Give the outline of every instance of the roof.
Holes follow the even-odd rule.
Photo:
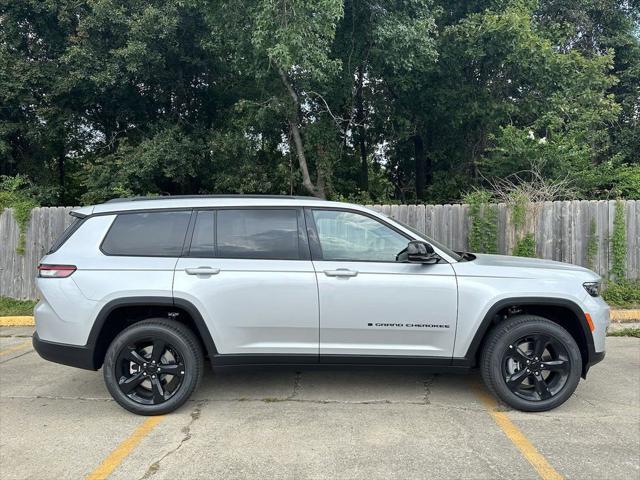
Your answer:
[[[134,210],[217,207],[240,206],[246,207],[251,206],[339,206],[362,210],[368,210],[364,206],[328,201],[314,197],[296,196],[258,195],[187,195],[185,196],[167,196],[122,198],[111,200],[105,203],[73,210],[80,215],[86,215]]]
[[[265,195],[250,194],[208,194],[204,195],[186,195],[164,196],[146,196],[117,198],[109,200],[104,203],[118,203],[134,201],[159,200],[191,199],[214,198],[251,198],[262,199],[266,198],[281,199],[285,198],[290,199],[319,200],[323,200],[316,197],[306,196]]]

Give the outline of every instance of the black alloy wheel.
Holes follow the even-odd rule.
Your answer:
[[[118,385],[121,391],[135,402],[146,405],[157,405],[166,401],[174,395],[182,385],[185,372],[185,368],[182,355],[175,346],[160,339],[147,339],[129,344],[122,349],[117,361]]]
[[[113,398],[124,408],[134,413],[144,415],[159,415],[173,411],[183,404],[197,387],[202,377],[204,361],[201,344],[194,334],[187,326],[176,321],[160,318],[154,318],[137,322],[120,332],[108,347],[104,362],[104,376],[106,385]]]
[[[510,344],[503,356],[503,377],[508,388],[515,394],[527,400],[536,401],[548,400],[559,392],[566,384],[571,368],[571,361],[566,348],[562,343],[550,335],[540,333],[523,337]]]
[[[484,342],[480,363],[481,374],[488,389],[503,402],[516,409],[524,411],[547,411],[560,405],[570,398],[578,385],[582,369],[582,356],[576,341],[569,332],[557,323],[539,316],[524,314],[511,317],[495,325]]]

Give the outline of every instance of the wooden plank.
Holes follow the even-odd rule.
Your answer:
[[[561,233],[562,239],[560,260],[563,262],[571,263],[572,259],[572,247],[573,235],[571,219],[571,201],[561,201],[560,211],[561,219]]]
[[[606,273],[608,274],[612,271],[614,257],[613,254],[611,242],[613,238],[614,225],[616,204],[616,200],[610,200],[607,202],[608,218],[608,236],[607,249],[608,253],[607,258]]]
[[[469,244],[468,239],[470,228],[469,209],[469,205],[465,204],[460,205],[461,213],[461,240],[462,250],[469,251]]]
[[[434,233],[435,227],[435,223],[434,221],[435,215],[434,211],[435,209],[434,205],[425,205],[425,233],[429,236],[435,239]]]
[[[423,205],[417,205],[416,208],[416,228],[421,232],[426,233],[426,229],[425,206]]]
[[[513,247],[513,232],[510,226],[510,209],[506,204],[501,203],[492,208],[497,208],[497,234],[498,254],[511,255]]]
[[[627,244],[627,250],[626,273],[627,278],[634,279],[639,278],[638,271],[638,263],[640,255],[640,231],[638,225],[638,221],[637,210],[639,202],[634,200],[627,200],[625,204],[626,234]]]
[[[405,223],[415,228],[416,228],[417,224],[417,210],[416,205],[408,205],[407,208],[407,212],[406,221]]]

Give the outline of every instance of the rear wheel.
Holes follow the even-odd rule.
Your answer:
[[[166,319],[158,318],[138,322],[124,330],[114,339],[107,351],[104,363],[104,376],[106,385],[113,398],[124,408],[134,413],[144,415],[159,415],[173,411],[183,404],[197,387],[201,379],[203,370],[203,356],[201,347],[196,337],[186,326]]]
[[[582,365],[580,350],[573,337],[561,326],[544,318],[532,315],[519,315],[511,318],[497,325],[487,338],[481,361],[481,373],[488,388],[499,398],[511,407],[525,411],[544,411],[552,409],[564,403],[574,392],[579,382]]]

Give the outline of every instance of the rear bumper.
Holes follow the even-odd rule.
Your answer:
[[[46,341],[41,340],[36,332],[33,336],[33,346],[37,353],[44,359],[53,362],[78,368],[90,370],[96,370],[94,359],[94,349],[86,346],[78,346]]]

